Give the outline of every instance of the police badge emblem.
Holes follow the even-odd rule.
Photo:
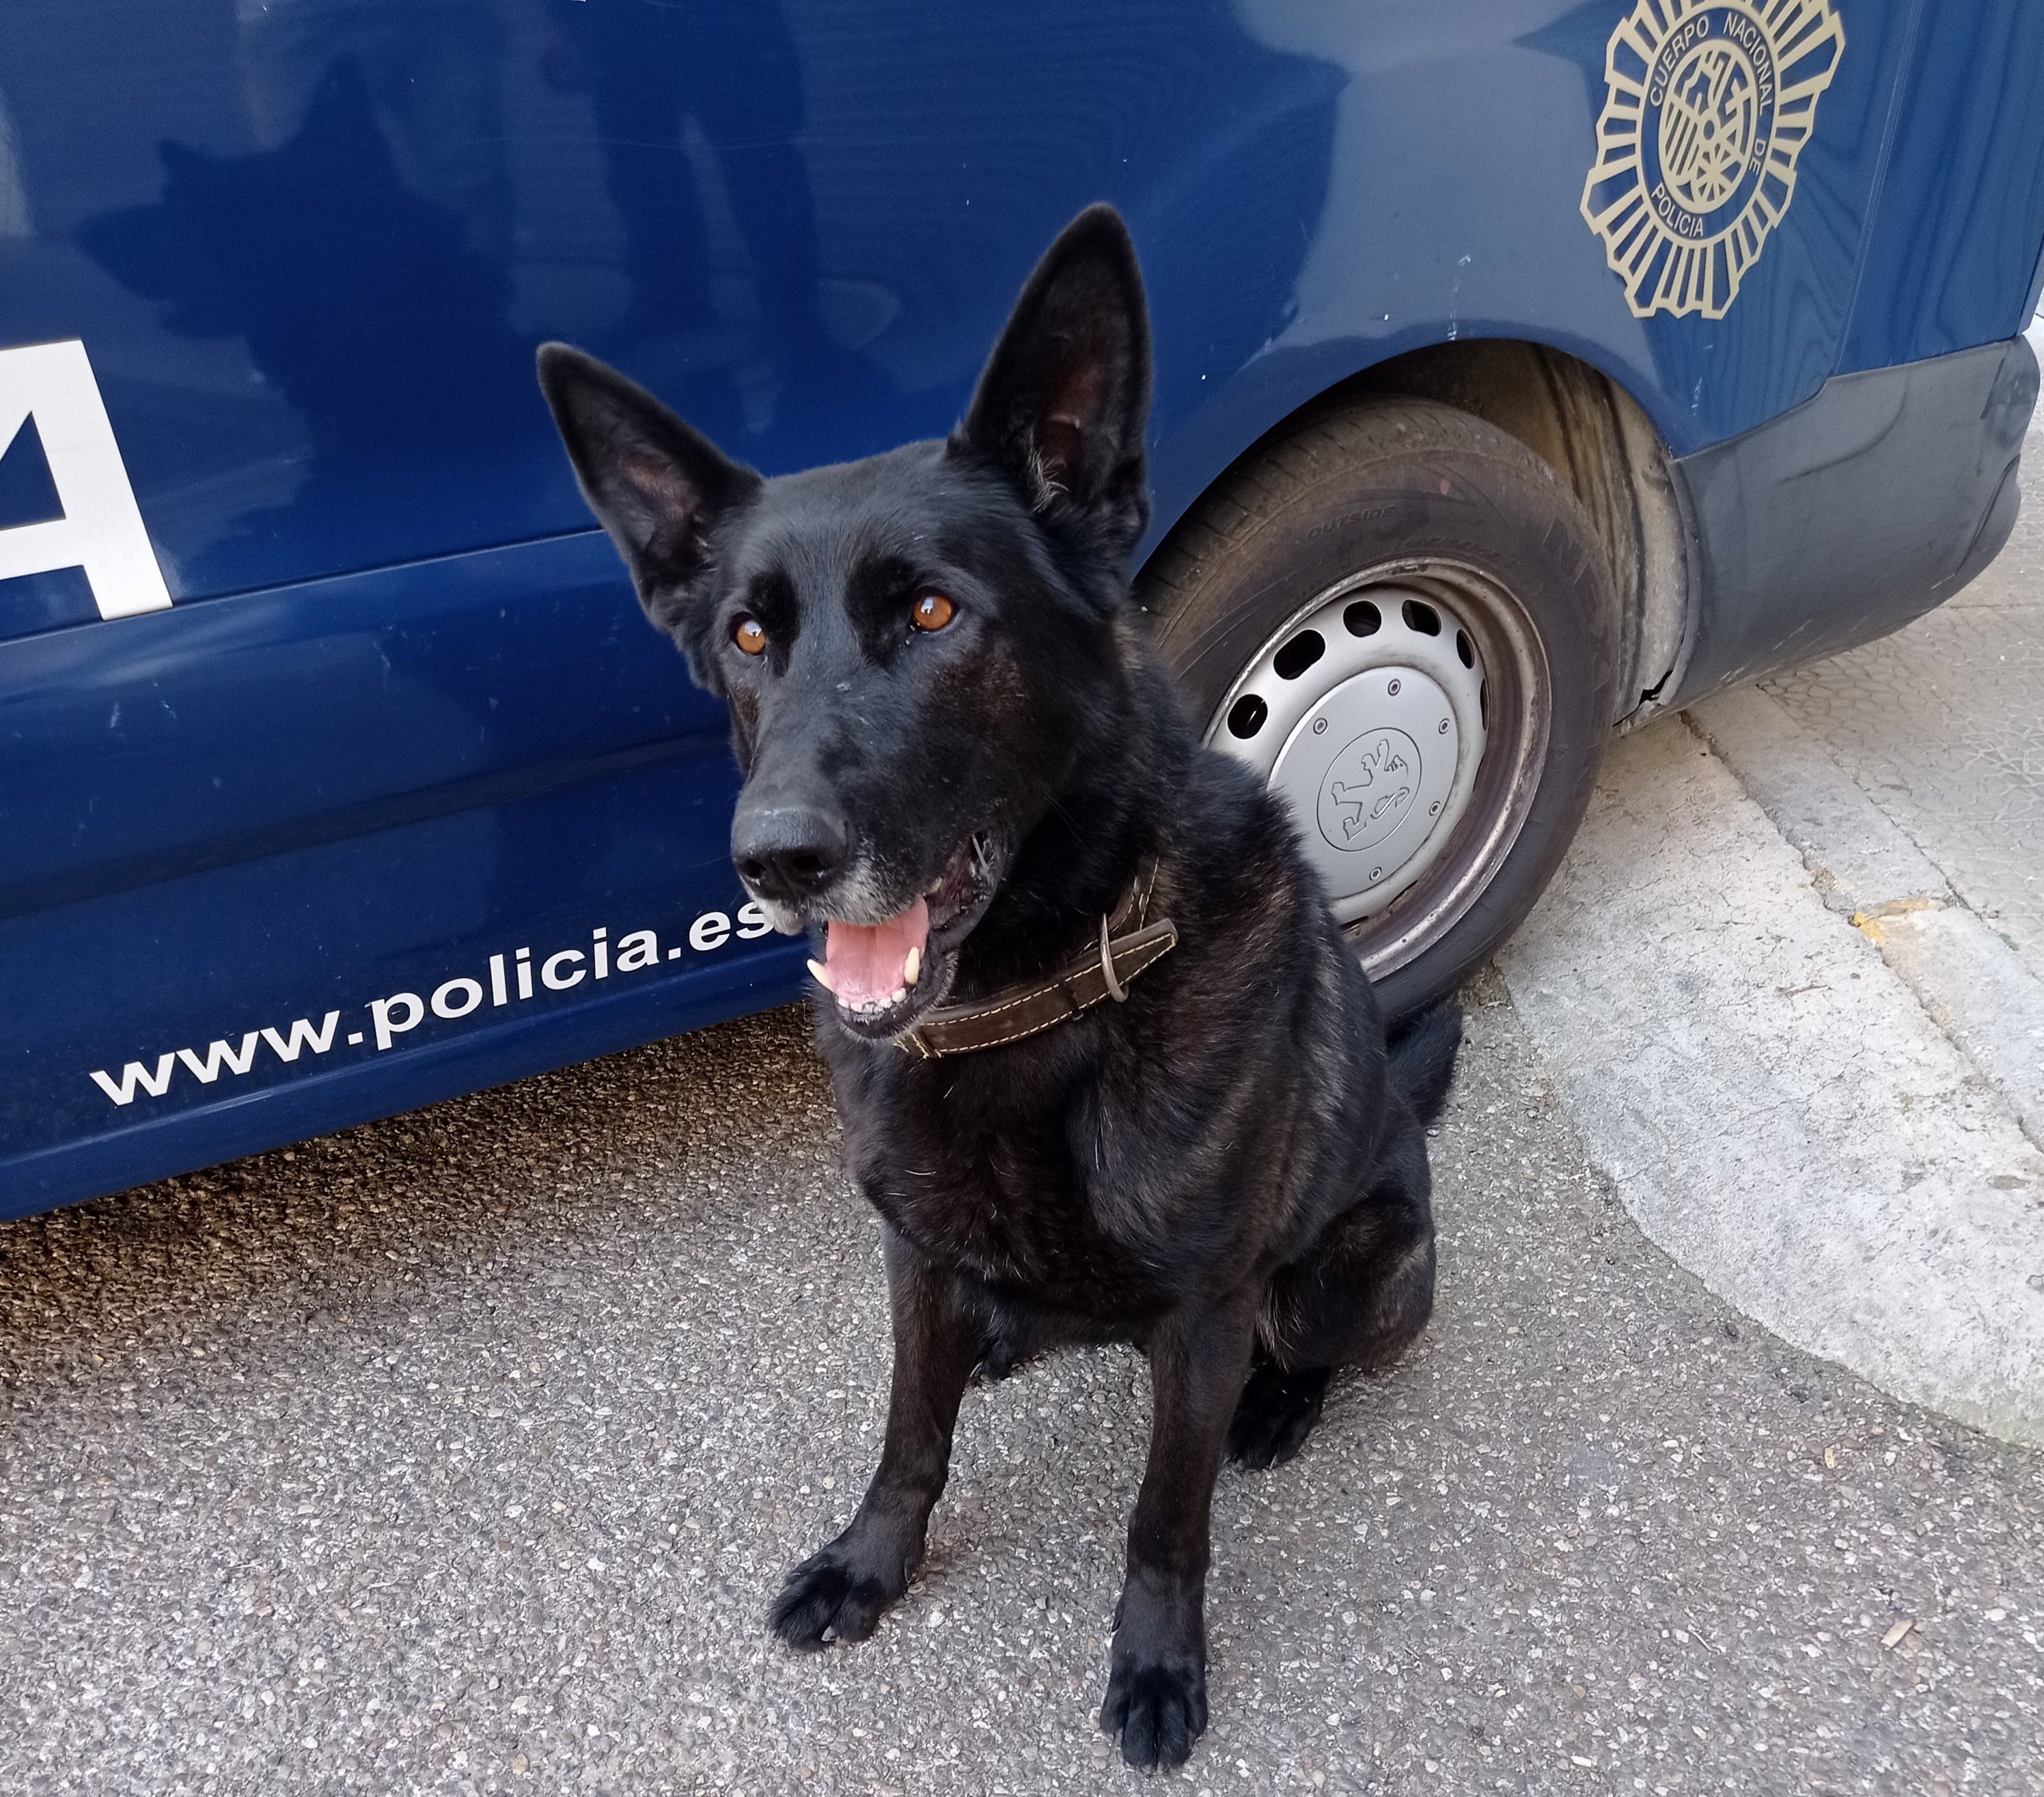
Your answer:
[[[1632,313],[1723,317],[1793,197],[1796,161],[1814,129],[1818,98],[1830,84],[1845,46],[1844,31],[1830,0],[1639,0],[1608,40],[1605,102],[1597,127],[1598,156],[1586,181],[1580,209],[1589,226],[1604,241],[1610,267],[1620,276]]]

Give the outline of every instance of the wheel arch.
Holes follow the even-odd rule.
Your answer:
[[[1688,494],[1669,445],[1646,412],[1619,382],[1588,361],[1546,344],[1522,339],[1489,338],[1435,343],[1389,358],[1329,386],[1284,417],[1216,474],[1185,509],[1181,524],[1267,443],[1320,412],[1375,394],[1431,400],[1477,416],[1519,440],[1549,466],[1585,507],[1602,546],[1621,613],[1615,728],[1625,731],[1652,717],[1678,689],[1695,637],[1700,583]],[[1157,561],[1178,524],[1159,539],[1144,565]]]

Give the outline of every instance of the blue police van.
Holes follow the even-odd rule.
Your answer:
[[[1358,950],[1395,1009],[1453,984],[1523,916],[1565,847],[1611,734],[1725,685],[1891,631],[1962,587],[2008,536],[2038,366],[2019,332],[2035,308],[2044,242],[2044,6],[2020,0],[1120,0],[955,8],[901,0],[9,0],[0,53],[0,1216],[86,1197],[788,1000],[805,956],[745,903],[725,853],[735,779],[721,716],[652,630],[578,497],[531,374],[535,345],[566,338],[624,367],[732,452],[773,473],[945,432],[1033,258],[1083,204],[1111,200],[1131,221],[1155,313],[1155,520],[1138,591],[1215,741],[1286,789]]]

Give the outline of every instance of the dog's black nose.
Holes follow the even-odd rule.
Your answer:
[[[763,897],[794,904],[821,890],[837,875],[847,858],[851,836],[843,817],[833,810],[811,804],[776,802],[748,807],[742,801],[733,821],[732,843],[733,864],[747,886]]]

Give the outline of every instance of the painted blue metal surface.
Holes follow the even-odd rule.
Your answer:
[[[1919,360],[2013,336],[2023,329],[2036,307],[2039,238],[2044,230],[2044,8],[2032,5],[1943,6],[1919,0],[1906,75],[1892,106],[1879,210],[1868,233],[1839,372],[1857,371]]]
[[[1737,436],[1810,397],[1828,376],[1988,342],[2015,329],[2044,242],[2044,14],[2022,1],[1835,0],[1844,36],[1783,214],[1723,316],[1636,315],[1582,213],[1613,38],[1638,0],[1243,0],[960,8],[870,0],[10,0],[0,41],[0,359],[11,346],[82,339],[173,605],[110,620],[77,567],[0,580],[0,1215],[94,1193],[690,1027],[793,995],[801,949],[743,929],[724,842],[733,780],[718,718],[648,628],[574,490],[529,373],[534,344],[564,336],[615,361],[765,470],[858,454],[947,428],[1032,258],[1082,204],[1107,198],[1130,217],[1151,286],[1158,351],[1153,541],[1255,437],[1320,390],[1393,354],[1457,338],[1527,338],[1583,356],[1631,391],[1679,455]],[[40,414],[0,452],[0,533],[57,516]],[[583,978],[516,996],[518,949],[530,962]],[[615,945],[649,930],[659,960],[622,969]]]

